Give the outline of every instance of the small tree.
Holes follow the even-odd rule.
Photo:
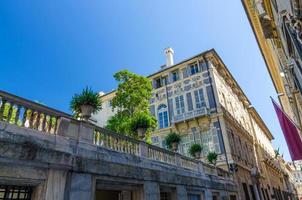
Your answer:
[[[202,145],[198,144],[194,144],[190,146],[189,151],[190,155],[195,158],[200,158],[200,155],[203,148]]]
[[[99,93],[92,91],[92,89],[88,87],[87,87],[79,94],[75,94],[72,98],[71,102],[70,103],[70,107],[71,109],[77,117],[82,117],[87,120],[89,119],[92,113],[95,113],[102,109],[102,104],[101,99]]]
[[[149,100],[152,95],[152,86],[151,81],[147,78],[130,72],[126,70],[122,70],[114,74],[114,78],[118,81],[118,87],[116,91],[115,96],[112,100],[112,109],[116,109],[116,114],[107,121],[107,128],[113,131],[123,134],[132,136],[138,138],[138,132],[142,133],[143,128],[147,136],[146,140],[148,141],[151,132],[156,126],[156,119],[150,114],[149,107]]]
[[[214,152],[209,152],[207,156],[207,160],[210,161],[208,162],[214,165],[216,165],[216,163],[218,155]]]
[[[172,132],[168,134],[165,139],[167,147],[170,149],[174,150],[172,151],[177,151],[178,147],[178,143],[179,144],[181,140],[181,136],[178,134],[174,132]]]

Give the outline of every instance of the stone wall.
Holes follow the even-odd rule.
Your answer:
[[[159,199],[159,191],[162,186],[168,186],[175,189],[175,198],[183,200],[192,187],[199,192],[211,190],[236,193],[237,189],[231,180],[213,175],[208,175],[160,162],[153,161],[139,156],[118,152],[107,149],[88,143],[85,139],[79,140],[58,135],[48,134],[38,131],[20,127],[6,123],[0,122],[0,184],[5,185],[28,185],[34,187],[32,199],[84,199],[94,199],[96,189],[103,189],[95,187],[108,180],[112,184],[106,184],[114,189],[123,188],[125,182],[138,192],[137,198],[142,199],[139,193],[143,194],[143,199]]]

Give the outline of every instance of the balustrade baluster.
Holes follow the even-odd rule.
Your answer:
[[[40,122],[40,116],[41,112],[40,114],[37,110],[35,113],[35,121],[33,127],[34,129],[38,130]]]
[[[10,123],[14,123],[14,120],[12,120],[14,112],[14,104],[12,103],[10,103],[10,105],[8,109],[8,112],[6,121]]]
[[[45,127],[46,119],[46,115],[43,113],[41,113],[42,117],[40,121],[40,125],[39,130],[45,132]]]
[[[26,122],[27,118],[28,110],[27,108],[24,108],[24,111],[22,121],[22,126],[25,127],[26,127]]]
[[[8,102],[6,100],[1,98],[0,114],[0,121],[3,121],[3,116],[6,102]]]
[[[103,140],[105,141],[104,144],[107,149],[109,146],[109,136],[105,134],[104,135],[105,139]]]
[[[125,147],[125,153],[129,154],[127,153],[129,153],[128,149],[128,145],[130,141],[129,140],[125,140],[124,149]]]
[[[29,121],[29,128],[33,128],[35,119],[35,112],[37,111],[31,110],[31,113]]]
[[[15,117],[14,124],[18,125],[19,120],[20,116],[20,113],[22,106],[18,105],[17,108],[15,115]]]
[[[51,134],[55,134],[57,121],[57,118],[52,116],[51,119],[50,123],[51,121],[51,127],[50,132]]]
[[[46,117],[46,132],[49,133],[51,129],[51,118],[48,114]]]
[[[54,117],[55,120],[54,125],[53,133],[56,134],[58,121],[58,117]]]

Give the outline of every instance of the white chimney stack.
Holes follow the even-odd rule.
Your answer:
[[[174,53],[173,49],[169,47],[170,48],[166,48],[164,51],[166,55],[166,67],[170,67],[170,66],[174,65],[173,55]]]

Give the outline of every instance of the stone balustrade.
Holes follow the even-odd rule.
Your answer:
[[[72,117],[64,113],[47,107],[38,103],[33,102],[16,96],[0,90],[0,121],[9,122],[7,123],[15,124],[19,126],[33,129],[48,133],[55,134],[57,126],[57,122],[60,117]]]
[[[202,162],[156,146],[152,145],[146,143],[124,135],[115,133],[109,130],[96,126],[89,122],[85,122],[74,119],[72,116],[40,104],[13,95],[6,92],[0,91],[0,121],[35,130],[42,133],[54,134],[73,139],[86,143],[90,143],[110,150],[132,155],[144,157],[151,160],[183,168],[203,174],[213,175],[228,178],[228,173],[220,169],[220,174],[214,166]]]

